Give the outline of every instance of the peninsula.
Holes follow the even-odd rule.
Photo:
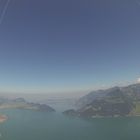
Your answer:
[[[5,121],[9,118],[5,115],[0,115],[0,123],[6,122]]]

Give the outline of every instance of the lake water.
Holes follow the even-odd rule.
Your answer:
[[[106,118],[89,120],[85,120],[78,118],[73,118],[67,117],[63,115],[60,113],[50,113],[38,112],[22,110],[2,110],[0,113],[2,113],[8,115],[9,119],[9,120],[2,124],[0,124],[0,132],[2,136],[0,136],[0,140],[140,140],[140,118],[136,117],[132,118]]]

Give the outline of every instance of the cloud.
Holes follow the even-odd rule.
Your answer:
[[[137,82],[140,83],[140,78],[139,79],[138,77]]]

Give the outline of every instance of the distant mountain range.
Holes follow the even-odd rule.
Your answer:
[[[77,100],[78,99],[72,98],[54,98],[50,99],[45,99],[38,102],[49,105],[54,108],[59,112],[62,112],[66,110],[71,108],[75,108],[75,104]]]
[[[73,109],[65,111],[64,114],[76,116],[87,117],[109,117],[128,116],[140,116],[140,84],[134,84],[124,87],[115,87],[104,90],[100,90],[94,91],[83,97],[78,100],[76,104],[77,104],[78,109],[77,110],[73,110]]]
[[[18,98],[11,100],[13,99],[4,98],[0,98],[0,109],[24,109],[28,110],[43,111],[50,112],[54,112],[55,110],[49,106],[45,104],[41,104],[28,102],[23,98]]]

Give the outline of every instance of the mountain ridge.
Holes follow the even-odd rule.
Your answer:
[[[49,112],[53,112],[56,110],[51,107],[45,104],[34,103],[32,102],[28,102],[23,98],[17,98],[13,99],[3,98],[1,96],[0,101],[0,109],[24,109],[29,110],[42,111]]]
[[[105,117],[109,116],[113,117],[118,116],[140,116],[140,83],[136,83],[138,84],[134,84],[123,87],[120,87],[116,86],[108,89],[102,90],[93,91],[86,95],[82,97],[77,101],[76,105],[78,106],[76,110],[68,110],[64,112],[64,114],[80,116],[85,117]]]

